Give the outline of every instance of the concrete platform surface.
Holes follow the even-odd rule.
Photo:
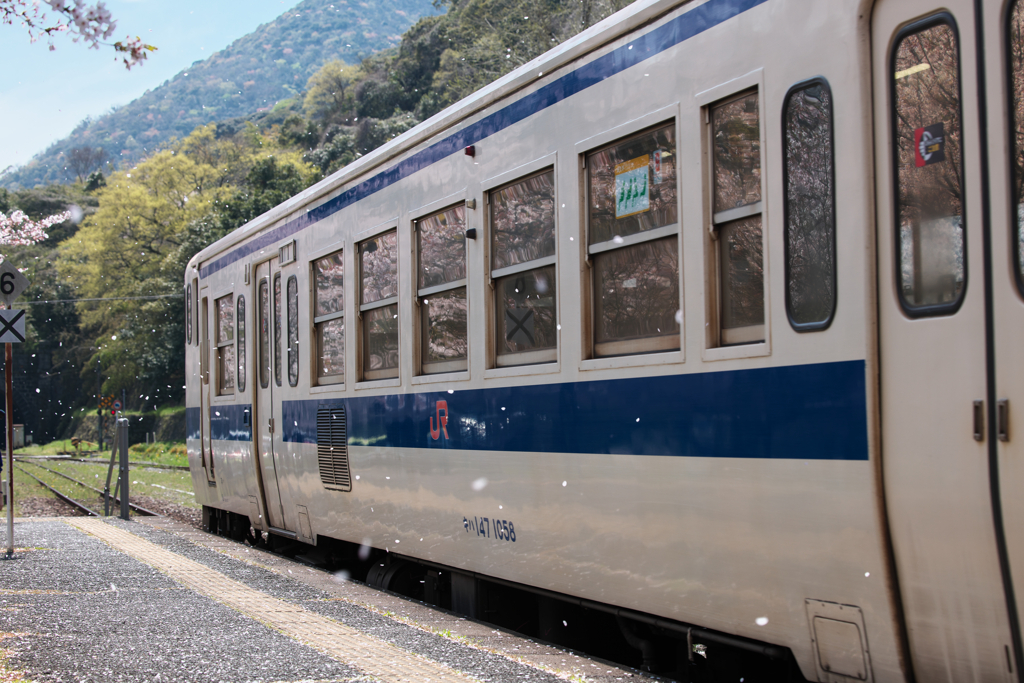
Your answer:
[[[165,517],[127,521],[78,518],[16,519],[14,558],[0,560],[0,681],[76,682],[316,682],[395,681],[471,682],[652,681],[657,679],[541,643],[413,601],[337,578],[333,574],[203,532]],[[6,546],[4,525],[0,538]]]

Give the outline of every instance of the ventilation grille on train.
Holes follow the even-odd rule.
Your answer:
[[[328,488],[346,491],[351,491],[351,479],[347,446],[347,422],[344,406],[319,406],[317,416],[317,449],[320,475],[323,484]]]

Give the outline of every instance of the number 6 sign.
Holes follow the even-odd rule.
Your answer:
[[[4,303],[7,308],[11,308],[13,303],[28,286],[30,284],[26,277],[20,273],[16,267],[8,260],[4,260],[0,267],[0,300]]]

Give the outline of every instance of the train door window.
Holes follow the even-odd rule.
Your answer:
[[[344,382],[345,356],[344,282],[344,270],[343,251],[338,251],[313,262],[313,274],[315,286],[314,305],[314,323],[316,340],[317,374],[319,385]]]
[[[216,320],[216,361],[217,395],[229,395],[234,393],[235,385],[235,371],[234,320],[235,316],[233,295],[229,295],[215,300]]]
[[[298,285],[297,278],[293,275],[288,278],[286,287],[287,301],[287,320],[288,324],[287,353],[288,379],[290,386],[297,386],[299,377],[298,336],[299,329],[298,312]]]
[[[273,280],[274,291],[273,296],[274,346],[274,375],[275,383],[278,387],[282,386],[282,296],[281,273],[275,273]]]
[[[421,372],[425,374],[466,370],[468,354],[466,266],[466,240],[465,235],[466,213],[465,205],[460,205],[420,219],[416,223],[418,258],[417,295],[421,313]]]
[[[361,285],[362,377],[366,380],[373,380],[399,377],[398,265],[397,261],[398,251],[397,231],[392,230],[359,244]]]
[[[798,331],[826,329],[831,322],[836,304],[835,213],[834,161],[832,123],[832,98],[830,89],[825,79],[815,79],[793,87],[787,95],[783,107],[783,153],[785,196],[786,305],[791,326]]]
[[[236,309],[237,319],[236,323],[237,365],[236,385],[239,392],[244,392],[246,384],[246,349],[245,345],[246,341],[245,332],[245,297],[239,296],[236,302]]]
[[[754,90],[711,106],[710,114],[712,161],[713,229],[717,237],[719,343],[723,346],[761,342],[765,340],[763,239],[762,220],[760,125],[758,93]]]
[[[496,299],[496,365],[503,366],[557,361],[557,334],[554,170],[550,169],[492,191],[488,194],[490,211],[491,241],[491,271]]]
[[[593,263],[593,336],[595,357],[680,349],[680,321],[678,240],[679,218],[676,173],[675,123],[669,123],[587,154],[585,161],[588,197],[588,255]]]
[[[957,34],[951,17],[941,15],[923,24],[912,25],[897,38],[891,61],[892,85],[896,213],[899,295],[904,312],[911,317],[954,313],[959,307],[966,287],[965,226],[963,206],[960,87]]]
[[[186,324],[186,340],[188,345],[192,344],[193,317],[192,308],[192,285],[188,284],[186,288],[185,304]]]
[[[1013,176],[1012,189],[1013,210],[1016,217],[1016,227],[1012,247],[1014,267],[1019,292],[1024,296],[1024,1],[1018,0],[1011,5],[1007,16],[1009,36],[1008,41],[1012,115],[1012,134],[1014,149],[1012,169]]]
[[[270,305],[269,284],[268,279],[264,278],[259,281],[258,292],[259,320],[258,324],[259,344],[259,375],[261,388],[266,389],[270,384],[271,363],[270,356]]]

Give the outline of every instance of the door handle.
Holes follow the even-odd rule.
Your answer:
[[[268,427],[269,433],[273,434],[274,432],[274,419],[272,418],[268,418]]]
[[[984,400],[973,400],[973,434],[974,440],[980,442],[984,440]]]
[[[999,441],[1005,442],[1009,442],[1008,407],[1008,399],[1002,399],[997,402],[996,424],[997,428],[997,437]]]

